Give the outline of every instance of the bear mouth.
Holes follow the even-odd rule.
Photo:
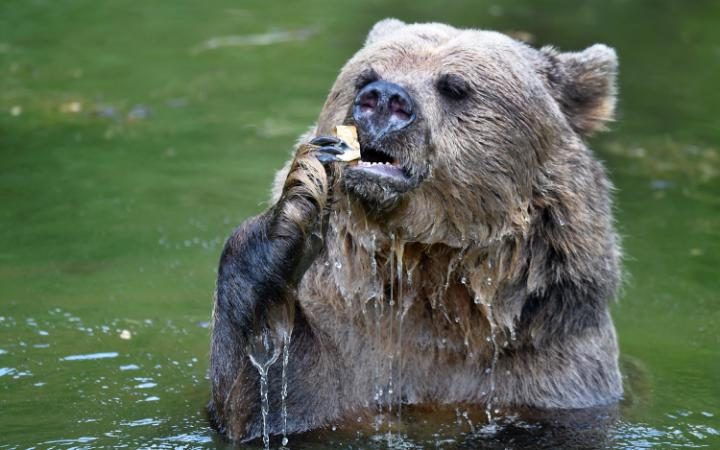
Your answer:
[[[376,146],[365,141],[361,133],[360,138],[360,159],[349,164],[344,172],[342,179],[344,190],[358,199],[370,210],[380,213],[389,211],[399,204],[403,195],[419,186],[426,177],[428,168],[418,167],[416,163],[397,156],[404,153],[400,151],[392,151],[393,145],[389,142]]]
[[[408,171],[400,163],[398,159],[381,150],[368,147],[361,146],[361,158],[354,167],[354,170],[363,171],[369,175],[373,175],[381,178],[386,177],[399,181],[410,181],[411,177]]]

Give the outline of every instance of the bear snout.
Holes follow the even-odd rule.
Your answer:
[[[405,128],[415,120],[414,103],[412,99],[405,89],[394,83],[380,80],[371,83],[360,90],[355,99],[353,107],[353,117],[357,125],[370,140],[376,141],[388,134]]]

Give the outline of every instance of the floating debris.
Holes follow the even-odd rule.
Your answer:
[[[203,52],[220,48],[233,47],[258,46],[265,46],[279,43],[304,41],[318,32],[317,28],[305,28],[296,30],[278,30],[260,34],[244,35],[236,35],[213,37],[191,49],[191,54],[197,54]]]
[[[63,103],[60,107],[60,112],[64,113],[68,113],[75,114],[82,112],[83,107],[81,102],[77,101],[71,101],[73,102]]]
[[[132,334],[129,330],[125,329],[123,329],[120,333],[119,335],[120,339],[126,340],[130,340],[132,338]]]

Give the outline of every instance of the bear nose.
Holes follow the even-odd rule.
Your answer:
[[[400,85],[384,81],[375,81],[362,88],[355,98],[353,109],[353,116],[357,125],[373,137],[378,138],[388,133],[402,129],[414,121],[415,117],[413,102],[408,93]]]

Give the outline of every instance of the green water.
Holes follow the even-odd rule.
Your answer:
[[[616,47],[621,61],[619,116],[610,133],[592,139],[593,148],[606,163],[616,184],[617,223],[623,235],[628,276],[620,301],[613,309],[626,368],[628,395],[605,445],[617,448],[720,447],[720,55],[720,3],[713,1],[622,1],[394,2],[221,1],[125,2],[4,0],[0,8],[0,448],[211,448],[223,445],[208,427],[202,410],[210,389],[206,378],[211,298],[221,242],[240,221],[262,210],[274,171],[282,165],[295,138],[313,122],[341,65],[360,46],[370,25],[384,16],[529,33],[535,45],[554,44],[563,49],[579,49],[598,41]],[[360,436],[324,445],[319,437],[290,440],[290,448],[383,448],[386,444],[375,436]],[[404,448],[454,448],[453,441],[418,441],[409,436]],[[271,39],[244,38],[213,49],[211,37],[258,35]],[[446,426],[443,439],[454,432]]]

